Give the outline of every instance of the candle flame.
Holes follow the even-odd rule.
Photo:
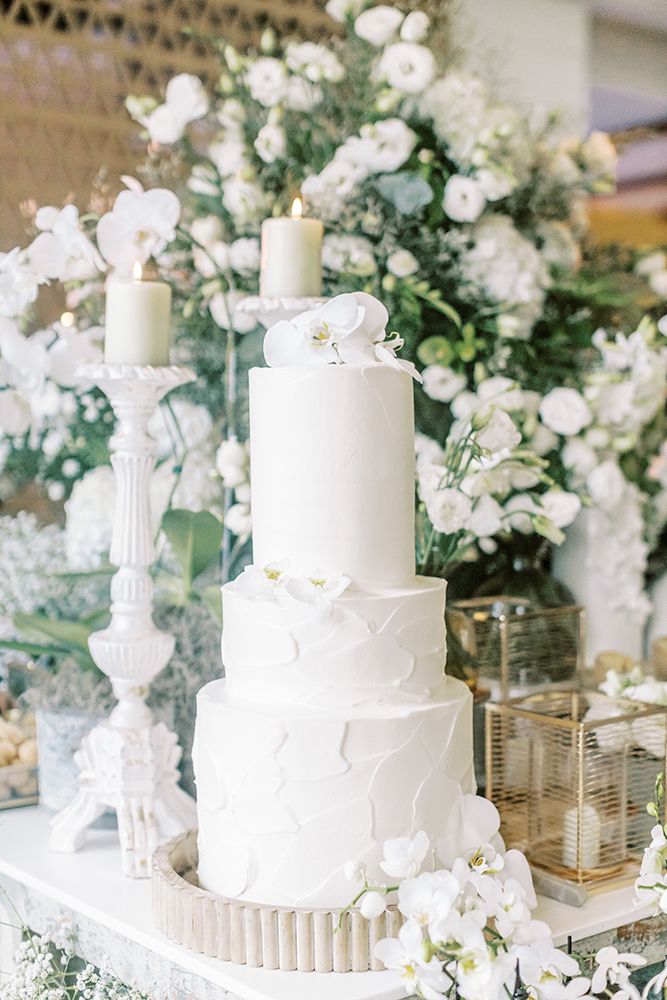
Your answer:
[[[302,216],[302,200],[298,197],[294,199],[291,209],[291,214],[292,218],[296,219],[300,219]]]
[[[73,326],[75,318],[72,312],[67,311],[62,314],[60,318],[60,322],[64,327],[68,328]]]
[[[134,265],[133,274],[135,280],[139,282],[142,278],[142,266],[140,262],[136,261]]]

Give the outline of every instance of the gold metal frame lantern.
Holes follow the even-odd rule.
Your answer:
[[[664,769],[667,731],[667,707],[650,705],[591,692],[554,690],[486,706],[486,795],[500,811],[502,835],[508,848],[523,850],[531,864],[580,884],[633,882],[654,821],[646,812],[646,803],[653,799],[655,776]]]

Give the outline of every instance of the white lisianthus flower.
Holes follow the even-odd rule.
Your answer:
[[[487,168],[478,169],[474,174],[474,178],[479,184],[487,200],[493,202],[509,195],[512,191],[517,186],[518,182],[512,174],[499,168],[491,169]]]
[[[532,451],[539,456],[545,455],[558,447],[558,437],[548,428],[543,423],[538,423],[530,441],[530,447]]]
[[[470,415],[479,404],[479,399],[476,393],[466,390],[458,393],[452,401],[451,409],[453,416],[457,419],[464,419]]]
[[[349,158],[356,164],[366,167],[371,173],[393,173],[407,160],[416,142],[416,134],[399,118],[379,120],[376,124],[365,124],[360,130],[360,137],[350,137],[338,151],[336,155]]]
[[[542,401],[539,412],[543,423],[555,433],[570,436],[576,435],[592,422],[592,415],[588,405],[580,393],[571,388],[563,387],[557,387],[549,392]]]
[[[339,572],[327,578],[321,572],[316,570],[309,579],[294,577],[286,582],[286,592],[297,601],[307,604],[309,612],[319,624],[323,624],[329,619],[332,609],[332,602],[341,595],[351,582],[350,578]]]
[[[207,164],[202,163],[193,166],[187,182],[187,188],[195,193],[211,196],[216,196],[220,193],[217,174],[215,170]]]
[[[189,74],[180,74],[171,79],[167,87],[165,103],[157,107],[149,114],[138,119],[147,128],[152,141],[162,144],[172,144],[179,139],[188,123],[205,115],[208,109],[208,98],[199,77]]]
[[[481,538],[489,537],[497,533],[501,529],[503,512],[499,503],[491,496],[486,494],[479,497],[475,502],[468,522],[467,527],[476,537]]]
[[[252,517],[250,508],[248,504],[240,503],[236,503],[230,507],[225,516],[225,524],[229,531],[243,541],[250,537],[252,530]]]
[[[232,438],[222,442],[218,448],[215,458],[215,464],[226,488],[236,488],[248,479],[249,455],[247,446]]]
[[[420,10],[412,10],[405,18],[401,26],[400,33],[401,38],[405,41],[414,43],[422,41],[428,31],[430,24],[430,20],[427,14]]]
[[[383,847],[384,860],[380,864],[381,869],[392,878],[411,879],[416,875],[428,853],[430,846],[428,835],[421,829],[414,838],[404,837],[390,839],[384,842]]]
[[[203,217],[199,217],[193,220],[190,230],[193,240],[205,247],[217,241],[219,241],[222,235],[222,223],[219,217],[215,215],[210,215]]]
[[[364,5],[364,0],[328,0],[325,9],[326,13],[334,20],[340,23],[345,23],[348,14],[355,18],[359,13]]]
[[[372,244],[366,238],[349,235],[328,234],[324,239],[322,246],[322,266],[339,273],[346,273],[361,276],[369,276],[375,272],[377,268]]]
[[[264,106],[270,108],[280,104],[286,94],[287,70],[284,62],[272,57],[261,57],[249,64],[244,77],[244,81],[251,93],[252,98]]]
[[[597,455],[594,449],[586,441],[575,437],[568,440],[563,448],[561,456],[563,464],[566,468],[573,471],[577,476],[585,477],[599,464]]]
[[[477,398],[484,403],[491,402],[500,409],[507,411],[516,411],[524,408],[524,394],[513,380],[503,376],[494,376],[480,382],[477,391]]]
[[[551,489],[540,497],[540,501],[548,517],[556,527],[561,528],[565,527],[572,523],[581,509],[581,500],[576,494],[557,489]]]
[[[240,238],[233,242],[229,248],[229,258],[233,269],[239,273],[252,273],[258,271],[260,266],[260,245],[259,240],[255,237]]]
[[[524,534],[532,534],[534,531],[533,523],[530,515],[537,515],[543,513],[542,509],[528,493],[514,495],[504,506],[504,523]]]
[[[301,188],[302,196],[310,200],[323,218],[334,219],[338,217],[347,198],[368,175],[368,169],[339,154],[340,148],[332,161],[323,168],[319,175],[312,175],[304,179]]]
[[[400,249],[390,254],[386,261],[387,270],[396,276],[402,278],[413,274],[419,270],[419,263],[410,251]]]
[[[435,58],[428,48],[409,41],[401,41],[386,48],[377,67],[377,74],[379,79],[386,79],[391,87],[406,93],[420,93],[430,84],[435,74],[436,68]]]
[[[445,402],[449,402],[463,390],[467,382],[466,375],[455,373],[452,369],[438,365],[431,365],[422,371],[424,392],[433,399]]]
[[[517,447],[521,441],[521,434],[511,418],[505,411],[499,408],[494,408],[490,418],[486,424],[475,436],[476,443],[481,447],[487,449],[491,454],[495,454],[506,449]]]
[[[392,37],[404,20],[404,14],[396,8],[384,5],[380,5],[364,11],[356,18],[354,26],[355,33],[364,40],[376,46],[382,46]]]
[[[255,182],[245,181],[234,176],[227,179],[222,186],[222,204],[234,218],[237,226],[242,227],[250,223],[255,223],[268,206],[266,194],[260,185]]]
[[[144,191],[140,184],[132,179],[123,178],[127,184],[132,180],[132,188],[121,192],[117,197],[112,211],[103,215],[97,226],[97,239],[99,250],[108,263],[117,268],[131,268],[136,262],[145,263],[151,255],[159,254],[175,236],[175,228],[180,218],[181,206],[178,198],[172,191],[160,188]]]
[[[262,160],[267,163],[271,163],[280,158],[285,157],[286,147],[286,135],[284,129],[278,125],[265,124],[260,130],[254,142],[254,147]]]
[[[283,103],[286,108],[298,111],[307,111],[311,110],[323,100],[323,93],[321,88],[314,85],[303,78],[304,77],[294,75],[287,79]]]
[[[435,489],[428,492],[424,496],[428,517],[436,531],[447,535],[454,534],[466,528],[472,512],[472,504],[470,499],[457,488],[446,487],[442,489]],[[440,478],[442,475],[442,470],[440,470]]]
[[[229,130],[222,141],[211,143],[208,148],[208,155],[222,178],[231,177],[248,165],[247,151],[243,137],[240,132]]]
[[[227,98],[216,112],[215,116],[224,129],[238,130],[240,126],[246,119],[246,112],[242,103],[237,98]]]
[[[339,82],[345,76],[345,69],[333,52],[324,45],[311,42],[296,43],[291,41],[287,47],[285,55],[286,64],[293,72],[300,73],[313,83],[325,80],[332,82]]]

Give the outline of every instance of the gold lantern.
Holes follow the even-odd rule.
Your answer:
[[[624,884],[633,881],[655,820],[646,813],[646,803],[653,799],[655,776],[664,769],[667,728],[667,708],[611,697],[593,691],[553,690],[486,706],[486,796],[494,802],[501,815],[501,832],[508,847],[523,850],[531,864],[564,878],[589,886],[612,881]]]

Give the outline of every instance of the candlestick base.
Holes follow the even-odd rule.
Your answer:
[[[281,320],[290,320],[304,311],[315,309],[327,302],[329,298],[321,297],[286,297],[274,298],[262,296],[249,296],[242,300],[236,309],[253,316],[267,329]]]
[[[150,859],[158,843],[158,833],[169,837],[197,823],[194,800],[178,787],[177,765],[182,754],[175,735],[162,724],[154,725],[151,713],[145,703],[153,677],[167,664],[174,650],[174,637],[156,629],[151,617],[153,585],[149,570],[155,558],[149,496],[151,475],[155,467],[155,441],[147,432],[147,424],[159,400],[172,388],[196,379],[192,369],[175,366],[101,364],[82,366],[80,374],[101,388],[111,401],[118,423],[110,443],[117,493],[109,561],[119,568],[111,583],[111,622],[107,628],[91,634],[88,645],[95,664],[110,678],[118,703],[108,720],[93,728],[74,759],[80,768],[79,791],[71,803],[52,822],[51,850],[73,852],[83,845],[86,827],[109,806],[117,812],[124,874],[131,877],[150,877]]]

